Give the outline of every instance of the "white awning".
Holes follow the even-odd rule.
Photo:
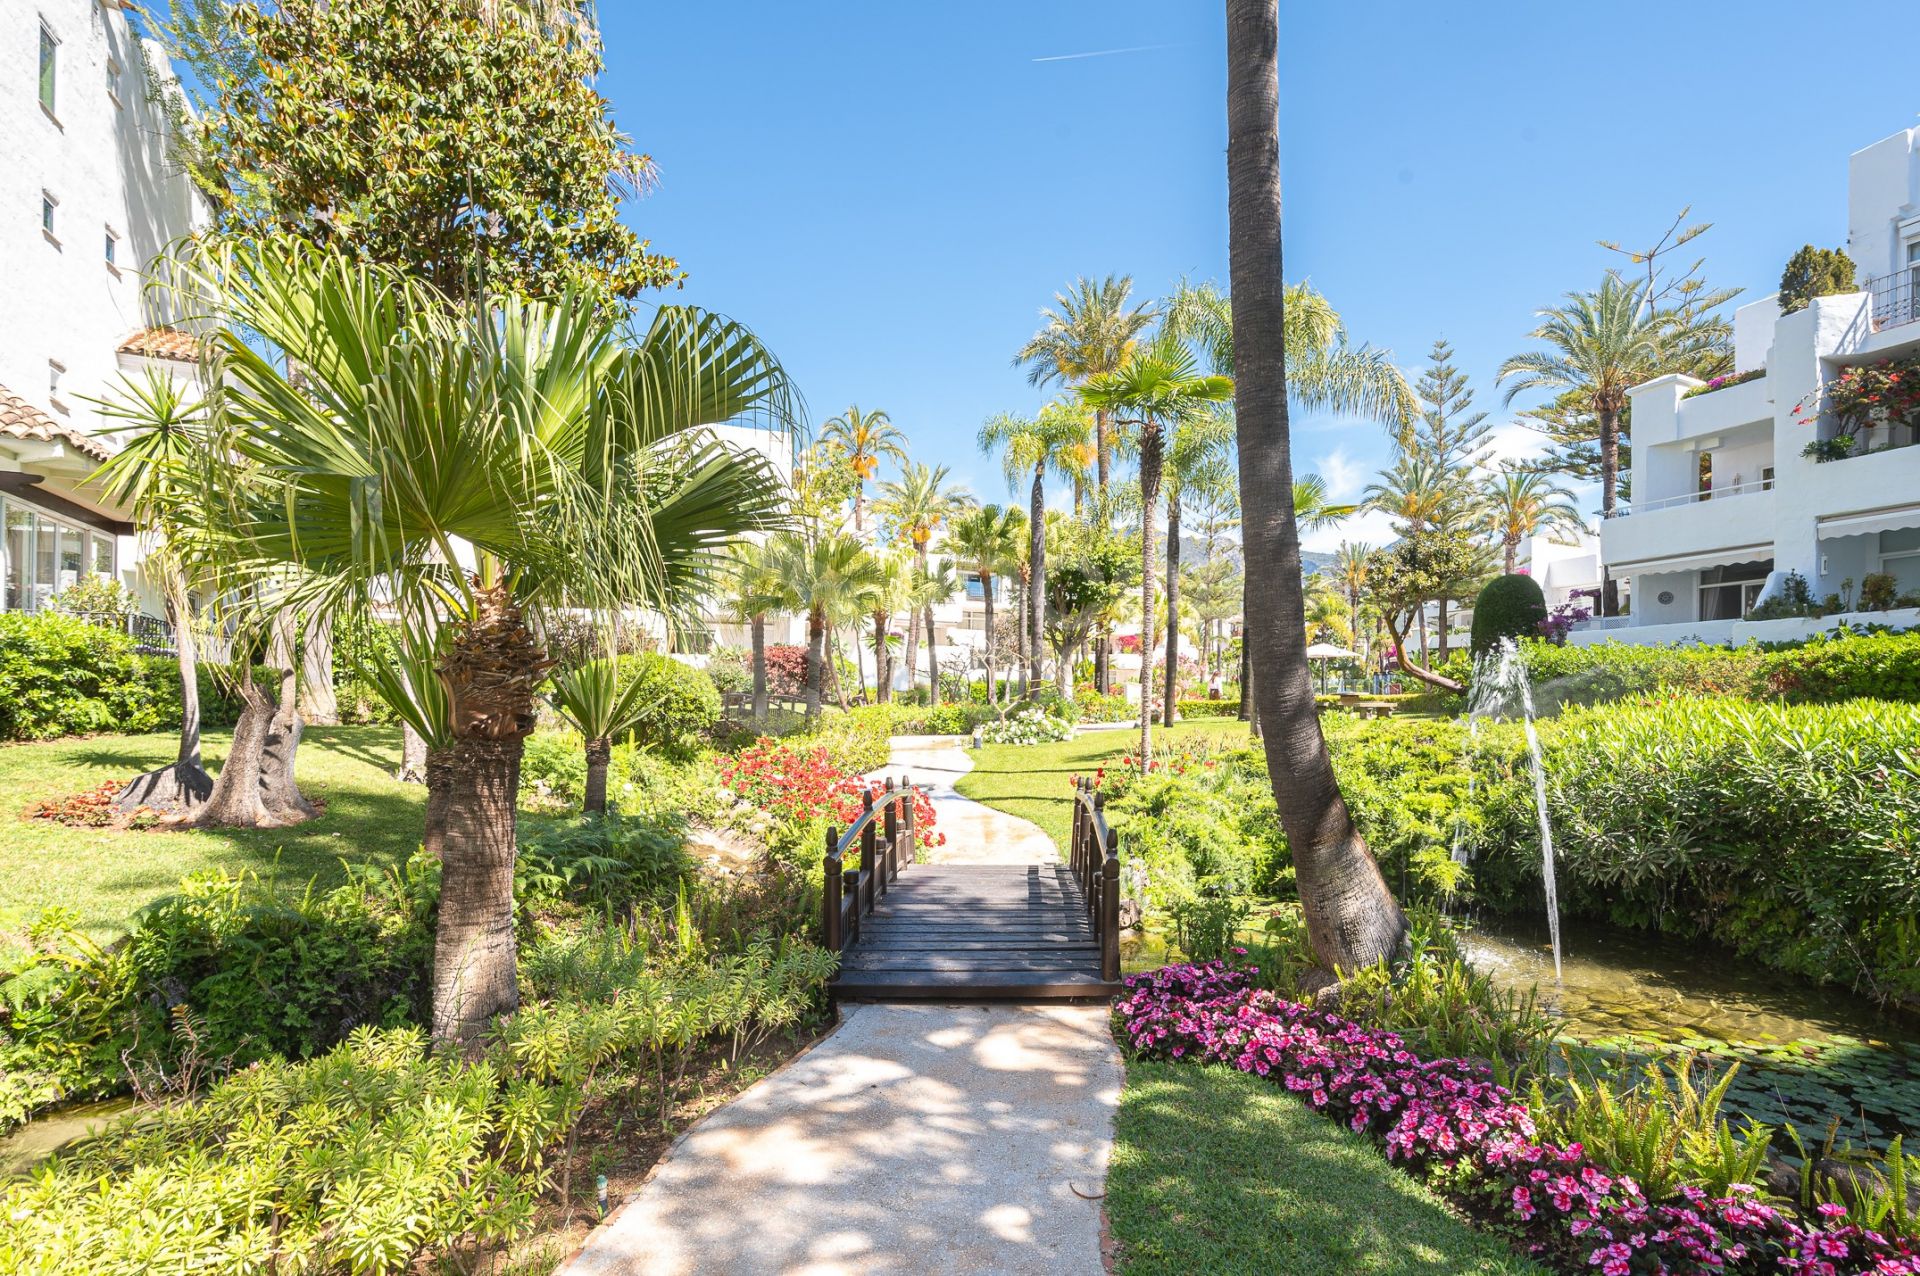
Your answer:
[[[1821,540],[1920,527],[1920,504],[1821,518],[1816,522],[1816,535]]]
[[[1629,561],[1608,562],[1605,566],[1612,577],[1693,571],[1753,561],[1771,560],[1775,551],[1771,542],[1726,548],[1698,553]]]

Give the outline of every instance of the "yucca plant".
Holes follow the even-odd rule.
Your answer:
[[[647,708],[647,682],[636,676],[622,677],[617,655],[589,659],[554,673],[546,698],[563,720],[583,737],[587,768],[584,809],[589,814],[600,814],[606,811],[607,776],[614,739],[635,729]]]

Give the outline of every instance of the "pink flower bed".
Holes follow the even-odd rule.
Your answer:
[[[1433,1184],[1483,1219],[1516,1236],[1534,1258],[1565,1271],[1603,1274],[1717,1272],[1804,1276],[1920,1276],[1920,1256],[1909,1243],[1847,1223],[1843,1207],[1824,1206],[1811,1226],[1758,1199],[1755,1189],[1740,1187],[1721,1199],[1684,1186],[1676,1198],[1650,1203],[1637,1183],[1587,1159],[1581,1147],[1541,1144],[1525,1104],[1491,1080],[1487,1068],[1464,1059],[1422,1060],[1399,1037],[1255,989],[1250,972],[1217,963],[1174,965],[1128,978],[1115,1012],[1123,1043],[1141,1057],[1218,1063],[1273,1079],[1325,1114],[1381,1141],[1389,1158],[1427,1170]]]

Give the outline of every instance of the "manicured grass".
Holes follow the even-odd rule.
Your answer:
[[[990,745],[969,752],[975,767],[955,784],[959,792],[988,806],[1034,821],[1053,838],[1063,855],[1069,850],[1072,776],[1086,774],[1133,751],[1139,739],[1136,730],[1090,732],[1064,742],[1035,745]],[[1169,730],[1156,727],[1153,736],[1155,753],[1163,746],[1195,738],[1238,743],[1250,738],[1246,723],[1215,719],[1182,723]]]
[[[1116,1143],[1104,1201],[1119,1252],[1116,1270],[1129,1276],[1231,1276],[1238,1273],[1363,1273],[1375,1276],[1450,1276],[1455,1273],[1538,1273],[1541,1269],[1513,1253],[1496,1237],[1476,1232],[1365,1139],[1324,1118],[1270,1081],[1215,1066],[1130,1060],[1116,1125]]]
[[[270,830],[138,831],[74,828],[24,816],[33,803],[94,788],[108,780],[123,780],[171,761],[177,748],[176,735],[107,736],[0,746],[0,918],[9,926],[30,919],[50,904],[74,909],[83,927],[101,938],[115,933],[136,908],[172,890],[184,874],[215,867],[257,873],[295,894],[317,877],[324,887],[342,880],[341,859],[381,865],[399,863],[419,845],[425,790],[390,778],[400,756],[398,727],[307,728],[297,757],[298,778],[305,795],[325,805],[324,815],[299,826]],[[203,751],[210,771],[223,760],[232,736],[225,731],[207,733]]]

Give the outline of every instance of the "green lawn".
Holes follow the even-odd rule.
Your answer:
[[[989,745],[970,752],[975,768],[956,783],[959,793],[1002,811],[1033,821],[1048,833],[1065,856],[1070,846],[1071,777],[1087,773],[1135,749],[1138,731],[1094,731],[1065,742],[1036,745]],[[1165,742],[1199,738],[1236,742],[1248,740],[1248,726],[1234,719],[1186,722],[1169,729],[1156,727],[1153,738],[1156,752]]]
[[[1316,1113],[1274,1083],[1217,1066],[1131,1061],[1116,1123],[1116,1140],[1105,1203],[1119,1253],[1115,1271],[1133,1276],[1229,1276],[1236,1273],[1364,1273],[1373,1276],[1450,1276],[1455,1273],[1536,1273],[1542,1270],[1512,1252],[1497,1238],[1474,1231],[1414,1179],[1390,1164],[1374,1144]]]
[[[56,903],[78,912],[83,926],[98,936],[113,934],[137,907],[172,890],[182,875],[204,869],[251,870],[295,892],[316,876],[326,885],[341,880],[341,859],[387,864],[400,862],[419,844],[425,789],[392,780],[400,749],[398,727],[307,728],[298,754],[298,776],[304,794],[326,805],[324,815],[303,825],[275,830],[125,831],[72,828],[24,816],[36,801],[91,789],[108,780],[124,779],[171,761],[178,745],[175,734],[108,736],[0,746],[0,917],[11,925]],[[230,732],[208,732],[203,753],[210,770],[216,770],[230,743]]]

